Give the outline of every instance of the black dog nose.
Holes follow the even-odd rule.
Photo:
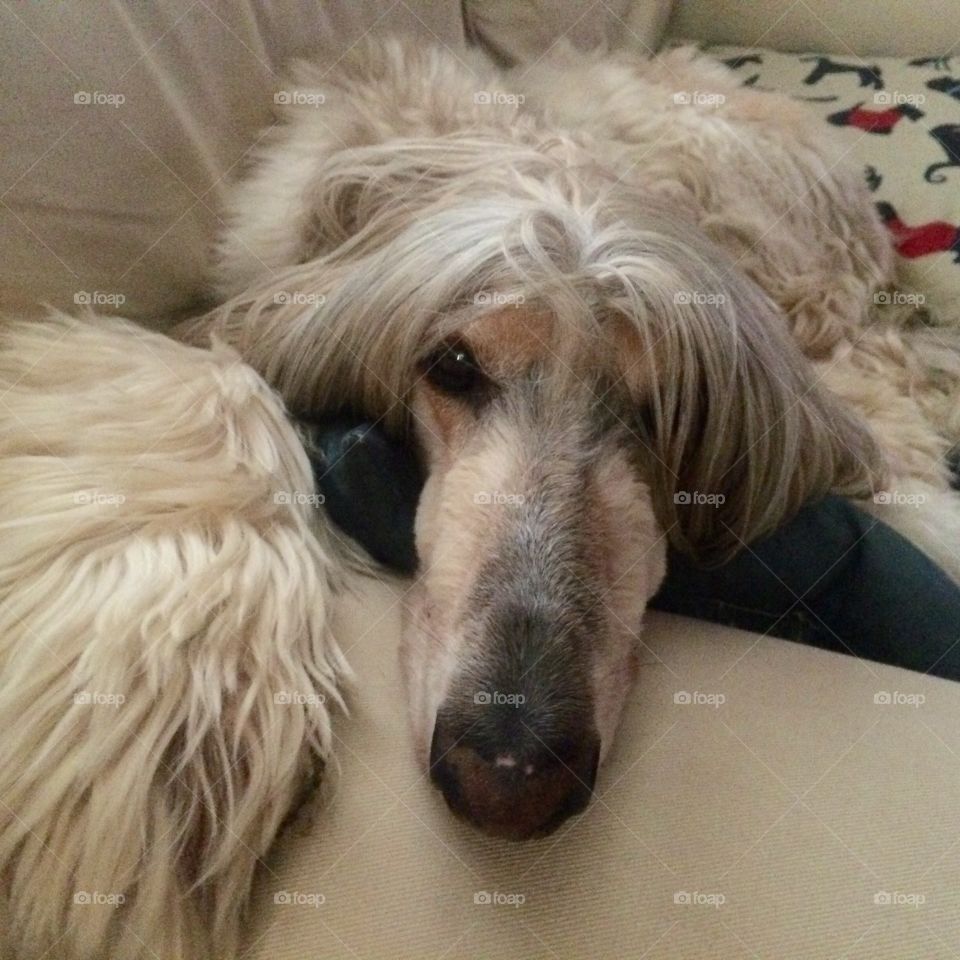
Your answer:
[[[596,777],[600,748],[599,738],[590,732],[544,741],[532,737],[516,738],[493,744],[472,742],[468,734],[457,738],[449,723],[438,717],[431,746],[431,779],[442,792],[451,810],[487,834],[517,840],[549,835],[569,817],[582,811],[589,803]]]

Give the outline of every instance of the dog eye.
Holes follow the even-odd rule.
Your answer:
[[[428,357],[423,363],[424,376],[431,385],[445,393],[457,395],[472,392],[484,383],[485,377],[469,349],[463,343],[451,343],[443,346]]]

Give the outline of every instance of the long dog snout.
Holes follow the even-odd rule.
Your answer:
[[[590,575],[565,540],[575,531],[561,527],[554,532],[550,560],[535,562],[540,544],[532,526],[521,523],[480,576],[472,601],[483,613],[476,619],[474,652],[438,710],[431,746],[431,776],[453,811],[489,834],[518,840],[548,834],[570,816],[583,810],[590,800],[600,755],[600,738],[595,729],[593,696],[589,681],[589,647],[599,627],[595,603],[585,585]]]
[[[414,399],[428,471],[417,514],[418,577],[407,597],[407,622],[401,652],[417,750],[451,810],[487,834],[518,840],[546,835],[589,804],[599,764],[609,749],[637,667],[637,637],[644,605],[663,576],[665,548],[628,430],[611,409],[611,386],[597,374],[611,345],[599,337],[564,340],[552,317],[531,310],[521,315],[493,314],[474,323],[461,339],[431,357],[430,374]]]

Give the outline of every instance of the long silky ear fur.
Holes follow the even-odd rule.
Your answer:
[[[809,499],[833,490],[861,496],[882,485],[884,457],[866,427],[815,383],[811,368],[792,343],[782,312],[699,229],[679,223],[683,210],[654,208],[650,196],[603,171],[575,139],[540,129],[535,116],[492,116],[473,106],[472,81],[453,65],[422,64],[412,73],[449,84],[440,102],[423,114],[412,105],[419,86],[403,81],[405,52],[399,47],[385,55],[383,71],[367,66],[340,91],[328,91],[331,110],[344,98],[363,120],[346,141],[332,146],[314,111],[289,117],[293,129],[284,149],[291,158],[315,157],[286,198],[303,213],[295,225],[284,220],[275,182],[261,170],[234,211],[274,210],[268,230],[228,240],[221,248],[221,277],[234,259],[247,284],[221,283],[235,297],[179,334],[200,343],[214,332],[233,345],[281,394],[294,413],[309,414],[345,403],[399,426],[408,419],[405,402],[417,360],[443,324],[451,328],[476,316],[477,291],[515,292],[577,326],[616,312],[635,325],[643,356],[654,363],[637,385],[638,401],[651,409],[651,481],[665,526],[678,546],[704,555],[724,556],[774,528]],[[674,502],[684,492],[725,497],[722,505]],[[260,265],[245,275],[241,247],[259,250]],[[373,104],[382,88],[393,90],[390,111]],[[280,243],[271,230],[293,233]]]
[[[650,452],[648,474],[659,516],[676,547],[707,560],[725,560],[749,543],[776,529],[805,503],[832,492],[863,498],[884,487],[887,469],[884,453],[864,421],[817,382],[815,370],[795,345],[779,309],[716,248],[694,231],[672,222],[656,240],[649,241],[643,279],[631,284],[632,325],[639,336],[641,358],[633,375],[646,413],[637,426]],[[657,257],[663,257],[663,271],[655,269]]]
[[[346,402],[398,426],[406,417],[405,401],[417,357],[440,329],[466,322],[483,310],[472,304],[477,290],[514,291],[575,327],[616,313],[633,329],[639,359],[631,376],[638,405],[648,410],[649,478],[664,526],[679,548],[707,557],[724,557],[780,525],[807,501],[833,491],[861,497],[883,487],[886,466],[879,447],[864,423],[816,382],[813,369],[794,344],[782,311],[698,229],[638,192],[582,168],[572,171],[533,146],[499,144],[510,181],[476,163],[489,144],[467,137],[454,152],[436,154],[438,167],[415,199],[385,187],[406,179],[436,152],[437,140],[365,149],[368,209],[355,220],[359,232],[335,251],[270,275],[180,333],[201,343],[212,331],[230,343],[279,390],[292,411],[310,413]],[[354,194],[353,179],[330,178],[322,208],[337,211],[342,187]],[[571,161],[581,158],[575,146],[560,142],[557,149]]]

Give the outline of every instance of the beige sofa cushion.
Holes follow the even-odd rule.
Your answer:
[[[960,30],[956,29],[957,9],[954,0],[914,0],[910,3],[887,0],[861,0],[842,2],[835,0],[701,0],[677,0],[667,30],[670,36],[714,44],[743,44],[790,51],[827,50],[850,55],[877,55],[910,56],[947,54],[960,49]]]
[[[500,61],[509,64],[534,62],[559,41],[566,40],[584,50],[599,46],[624,48],[651,55],[658,49],[674,0],[613,0],[585,3],[580,0],[467,0],[464,8],[470,35]]]
[[[668,615],[649,617],[645,663],[611,760],[600,773],[597,798],[589,809],[548,839],[517,845],[482,837],[452,817],[413,759],[397,662],[399,590],[369,583],[342,613],[341,628],[360,679],[351,717],[337,725],[339,773],[322,808],[283,838],[261,873],[248,935],[249,960],[444,958],[719,958],[941,958],[960,941],[960,858],[954,856],[960,788],[960,685]]]
[[[458,50],[465,49],[460,0],[371,0],[367,2],[299,0],[237,4],[226,0],[169,0],[163,3],[115,3],[108,0],[86,0],[82,3],[7,4],[3,11],[4,28],[0,33],[0,61],[5,65],[3,113],[4,148],[0,156],[0,304],[6,309],[35,309],[39,300],[70,310],[87,294],[100,309],[148,322],[170,320],[168,314],[187,308],[204,287],[209,243],[217,229],[224,190],[241,171],[256,140],[270,120],[274,94],[282,86],[284,66],[295,56],[319,56],[334,70],[338,60],[365,32],[409,32]]]
[[[523,2],[440,0],[333,0],[269,0],[252,3],[204,0],[119,4],[106,0],[86,0],[82,3],[7,4],[0,39],[0,60],[5,64],[4,149],[0,157],[0,309],[37,312],[43,302],[68,310],[88,300],[99,308],[155,325],[168,325],[176,313],[190,308],[204,288],[209,242],[217,229],[224,191],[247,163],[249,151],[270,121],[274,94],[282,86],[285,66],[296,56],[320,57],[335,71],[338,60],[364,33],[404,32],[461,52],[467,47],[463,14],[475,6],[476,31],[531,49],[561,33],[588,45],[605,35],[625,37],[644,50],[655,46],[672,0],[612,0],[574,11],[573,0]]]

